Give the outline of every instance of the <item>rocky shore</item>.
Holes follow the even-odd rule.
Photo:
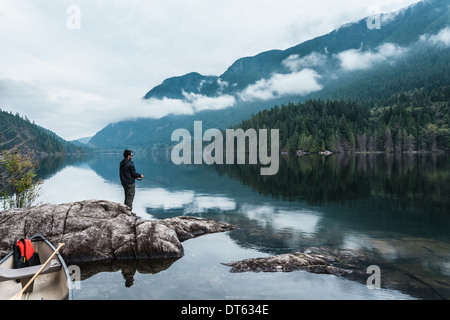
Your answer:
[[[127,286],[132,286],[134,272],[147,273],[157,273],[170,267],[172,263],[184,255],[183,241],[202,235],[238,229],[234,225],[213,220],[193,217],[178,217],[161,220],[149,220],[139,219],[123,204],[98,200],[89,200],[78,202],[59,204],[46,204],[26,209],[14,209],[0,212],[0,259],[9,253],[15,240],[41,234],[56,246],[60,242],[66,243],[61,252],[67,263],[82,266],[82,279],[88,278],[100,272],[121,270]],[[223,264],[230,267],[230,272],[284,272],[301,271],[338,276],[365,284],[370,276],[367,272],[369,266],[376,265],[380,267],[382,288],[399,290],[407,292],[416,292],[421,296],[431,299],[448,299],[450,295],[450,285],[448,278],[438,275],[430,277],[425,269],[411,266],[406,271],[397,266],[393,259],[400,255],[415,255],[418,259],[422,256],[432,253],[439,265],[446,265],[449,250],[439,242],[423,239],[419,241],[412,239],[390,240],[386,242],[376,240],[374,249],[345,249],[326,246],[308,247],[301,251],[265,257],[228,262],[224,261]]]
[[[192,217],[179,217],[162,220],[149,220],[137,219],[136,215],[126,206],[122,204],[100,200],[89,200],[79,202],[60,204],[45,204],[27,209],[13,209],[1,212],[0,217],[0,259],[11,251],[14,241],[21,238],[28,238],[36,234],[41,234],[55,245],[62,242],[66,244],[61,253],[67,262],[97,261],[104,260],[122,260],[156,258],[179,258],[183,256],[184,252],[181,242],[204,234],[228,231],[237,228],[232,225],[211,220]]]

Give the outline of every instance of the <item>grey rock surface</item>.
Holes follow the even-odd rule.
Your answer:
[[[181,242],[200,235],[236,229],[232,225],[211,220],[192,217],[179,217],[162,220],[138,220],[135,214],[125,205],[113,202],[101,200],[87,200],[78,202],[59,204],[45,204],[26,209],[13,209],[0,212],[0,258],[9,253],[15,240],[22,238],[29,238],[36,234],[40,234],[46,237],[55,247],[59,243],[66,243],[61,253],[65,259],[72,262],[83,261],[115,260],[157,258],[179,258],[184,254]]]

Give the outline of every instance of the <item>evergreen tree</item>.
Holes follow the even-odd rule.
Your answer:
[[[339,100],[308,100],[303,103],[295,104],[291,103],[260,112],[251,118],[242,122],[238,127],[245,129],[276,128],[280,129],[280,146],[285,150],[292,152],[299,150],[307,152],[318,152],[326,149],[336,153],[369,152],[399,152],[450,150],[450,90],[448,86],[429,89],[423,88],[397,95],[388,100],[389,106],[378,105],[372,106]]]
[[[391,153],[394,152],[394,147],[392,135],[391,131],[389,127],[389,125],[386,129],[385,134],[386,139],[385,146],[385,150],[387,153]]]

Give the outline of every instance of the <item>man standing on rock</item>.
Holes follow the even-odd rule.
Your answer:
[[[125,199],[124,204],[129,206],[131,210],[135,194],[135,179],[140,179],[144,177],[142,174],[136,172],[134,164],[132,160],[133,154],[131,150],[125,150],[123,156],[124,154],[124,159],[121,161],[119,173],[122,186],[123,186],[125,195]]]

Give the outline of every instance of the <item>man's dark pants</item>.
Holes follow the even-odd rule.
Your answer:
[[[125,200],[124,204],[130,207],[131,210],[135,194],[135,184],[130,184],[132,185],[124,186],[123,185],[125,196]]]

